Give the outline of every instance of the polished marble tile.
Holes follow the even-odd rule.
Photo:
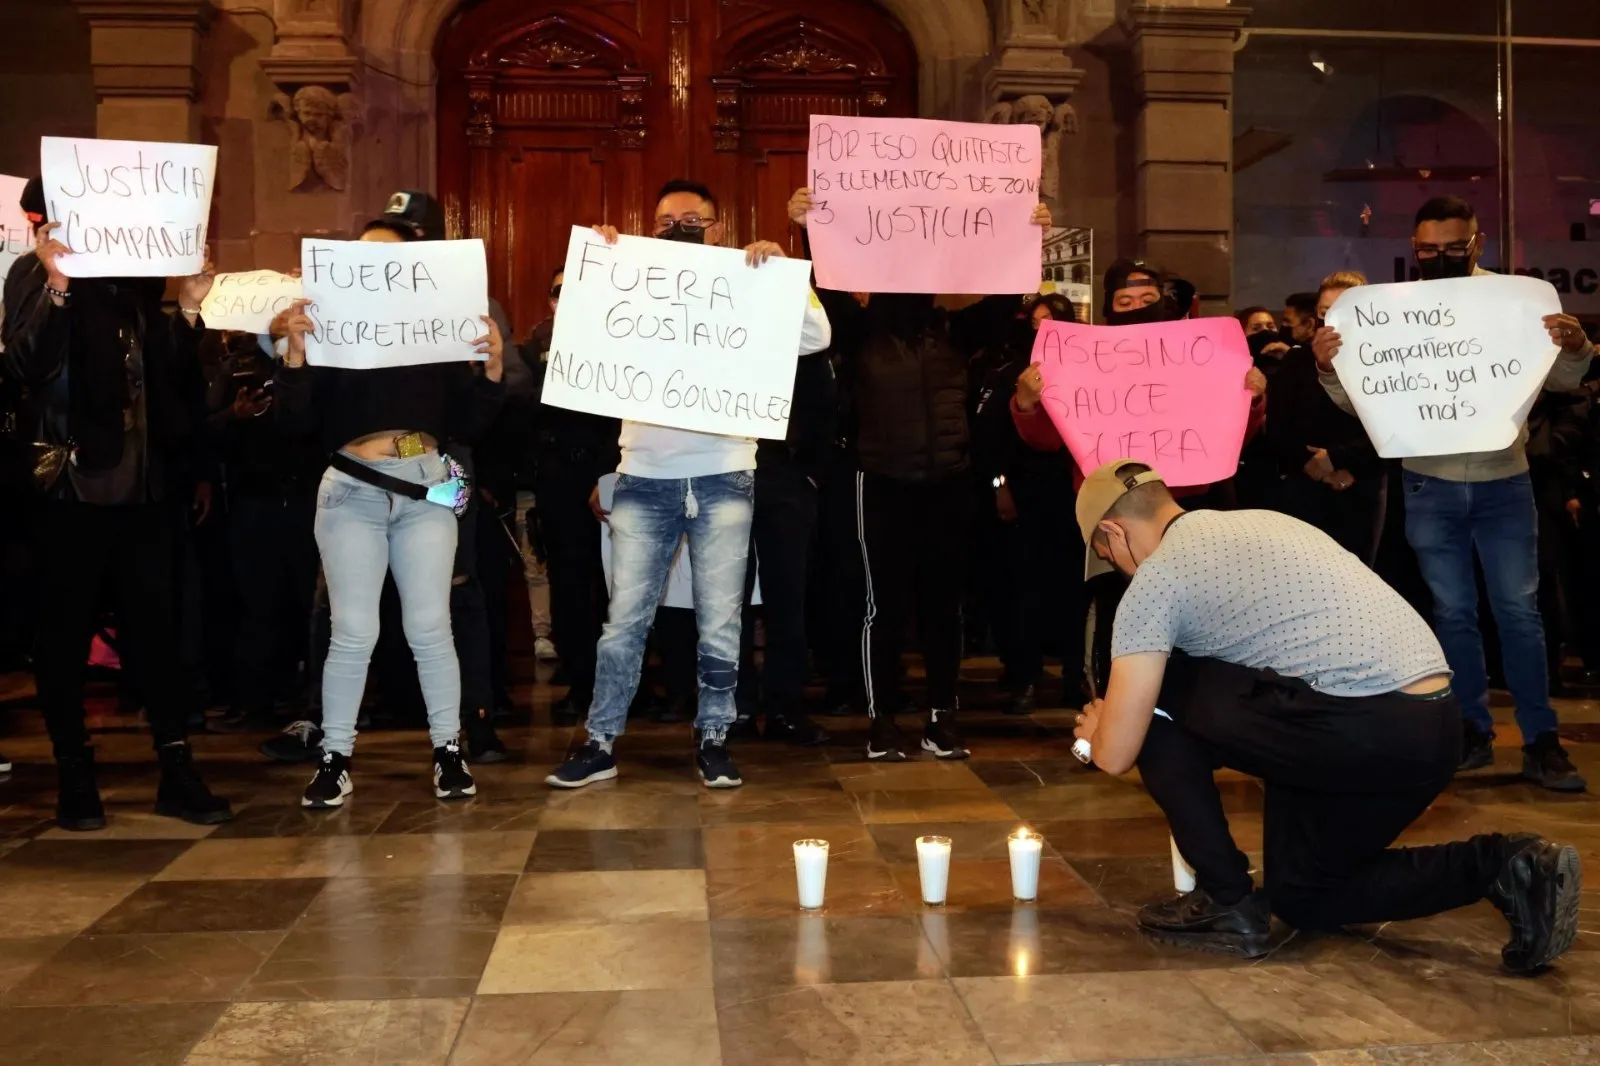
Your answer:
[[[271,1002],[237,1003],[228,1008],[185,1061],[185,1066],[377,1066],[444,1066],[470,1004],[466,998],[320,1002]]]
[[[477,991],[483,995],[517,993],[610,991],[712,987],[709,927],[705,922],[670,921],[604,925],[506,925],[501,931]]]
[[[710,927],[715,984],[722,988],[901,981],[944,977],[944,970],[924,939],[920,923],[909,917],[837,917],[821,914],[799,914],[788,918],[714,921]]]
[[[377,834],[449,834],[487,832],[523,832],[537,830],[546,797],[542,794],[526,799],[476,798],[459,802],[421,801],[396,803],[375,830]]]
[[[705,858],[700,829],[629,829],[625,830],[546,830],[540,832],[526,863],[527,873],[597,870],[699,869],[705,866]]]
[[[451,1056],[451,1066],[611,1066],[628,1063],[686,1064],[716,1066],[721,1062],[716,1012],[712,992],[705,988],[482,996],[475,1001]]]
[[[1222,957],[1157,944],[1142,935],[1128,915],[1098,905],[1049,910],[1021,903],[1008,911],[943,912],[933,908],[924,909],[922,920],[928,939],[953,977],[988,977],[1097,972],[1184,969],[1225,965],[1230,961]]]
[[[0,1030],[4,1061],[22,1066],[181,1066],[193,1045],[210,1029],[227,1004],[220,1002],[148,1005],[40,1007],[0,1009]]]
[[[69,942],[6,993],[3,1001],[10,1006],[75,1006],[118,1003],[220,1002],[232,998],[280,942],[282,932],[242,932],[81,936]]]
[[[144,883],[141,877],[100,877],[89,879],[66,879],[55,883],[42,874],[39,880],[0,883],[0,937],[6,938],[70,934],[76,934],[87,928]]]
[[[868,824],[947,822],[993,822],[1017,818],[1016,813],[989,790],[982,788],[959,791],[943,791],[926,789],[897,791],[857,791],[850,793],[862,822]]]
[[[755,823],[804,823],[816,826],[860,824],[858,811],[850,796],[835,782],[828,786],[789,788],[721,790],[704,790],[699,797],[701,824],[708,827]]]
[[[69,839],[33,839],[0,860],[0,886],[45,881],[58,884],[103,879],[139,877],[145,878],[158,874],[195,845],[186,840],[123,840],[101,839],[93,835],[77,834]]]
[[[938,980],[821,985],[787,988],[719,987],[717,994],[723,1066],[993,1066],[995,1060],[982,1035],[948,981]]]
[[[325,885],[321,879],[268,879],[228,881],[152,881],[139,888],[86,930],[90,935],[232,932],[283,930],[294,924]]]
[[[1250,1053],[1258,1050],[1214,1007],[1180,973],[1148,972],[954,979],[955,986],[1001,1064],[1092,1062]]]
[[[409,877],[452,874],[519,873],[536,836],[533,831],[419,835],[296,837],[201,841],[159,875],[160,879],[184,880],[325,877]]]
[[[707,898],[710,915],[713,919],[789,917],[799,913],[797,884],[792,862],[787,869],[748,868],[736,869],[721,868],[707,871]],[[824,905],[820,912],[832,916],[900,915],[908,912],[908,901],[897,884],[891,868],[885,863],[830,863],[827,875]]]
[[[683,870],[575,871],[571,872],[526,874],[519,881],[504,916],[504,924],[572,924],[676,920],[705,921],[708,917],[705,873],[697,869]]]
[[[706,869],[757,869],[793,872],[793,845],[796,840],[820,838],[829,842],[829,866],[853,863],[881,863],[883,859],[872,833],[864,826],[836,825],[823,827],[803,823],[738,825],[704,829],[703,833]]]
[[[541,830],[605,830],[659,828],[698,828],[700,824],[700,802],[697,796],[630,792],[617,789],[603,791],[585,790],[552,793],[545,804],[539,824]]]
[[[1142,856],[1170,856],[1170,828],[1164,816],[1155,816],[1077,820],[1043,821],[1035,826],[1058,851],[1070,860],[1090,858]],[[1228,816],[1230,829],[1237,846],[1244,851],[1252,852],[1261,850],[1261,815],[1251,812],[1236,812]]]
[[[197,840],[211,836],[219,827],[195,825],[181,820],[156,814],[145,806],[109,805],[107,809],[108,824],[104,830],[97,831],[92,838],[97,841],[116,840]],[[84,834],[65,830],[55,825],[53,815],[37,835],[40,840],[84,841]]]
[[[342,928],[414,927],[428,925],[493,929],[499,925],[517,880],[516,874],[448,874],[432,876],[360,878],[337,878],[326,882],[297,924],[297,931]]]
[[[238,993],[239,1000],[327,1000],[458,997],[473,994],[495,941],[494,928],[440,925],[397,926],[393,925],[295,929],[288,934]]]
[[[1312,1058],[1313,1066],[1509,1066],[1589,1066],[1600,1061],[1600,1037],[1581,1037],[1443,1044],[1402,1047],[1378,1047],[1356,1050],[1317,1053]]]
[[[335,875],[351,863],[359,848],[361,838],[335,835],[322,837],[296,837],[208,840],[198,842],[176,861],[162,871],[157,880],[238,880],[327,878]]]
[[[1010,910],[1017,902],[1014,897],[1009,859],[990,859],[986,860],[951,860],[946,902],[940,908],[947,913],[971,910]],[[1041,861],[1036,905],[1042,908],[1073,907],[1098,904],[1098,898],[1065,861],[1052,858]],[[900,863],[891,867],[903,894],[915,910],[921,899],[920,874],[916,864]]]
[[[1190,975],[1191,983],[1261,1050],[1269,1052],[1304,1051],[1356,1047],[1374,1044],[1411,1044],[1433,1042],[1439,1038],[1433,1031],[1398,1012],[1378,996],[1354,982],[1327,979],[1313,967],[1269,965],[1208,970]]]
[[[72,939],[65,935],[9,938],[0,939],[0,994],[4,992],[26,977]]]
[[[951,791],[969,791],[985,787],[983,782],[966,762],[916,761],[888,765],[862,762],[832,764],[831,772],[843,789],[849,792],[905,791],[920,790]]]
[[[281,798],[254,802],[237,811],[235,819],[216,828],[212,839],[326,836],[370,836],[395,808],[395,803],[378,801],[363,796],[333,810],[312,810]]]
[[[1145,791],[1114,780],[1109,788],[1080,784],[1027,788],[1006,788],[997,791],[1018,817],[1031,823],[1079,821],[1093,819],[1163,817],[1159,808]]]
[[[1113,780],[1106,775],[1083,765],[1064,750],[1059,756],[1045,756],[1036,754],[1032,757],[998,760],[975,760],[967,764],[975,776],[992,788],[1019,787],[1044,787],[1102,782]]]

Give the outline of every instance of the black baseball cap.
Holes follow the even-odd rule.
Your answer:
[[[363,229],[364,233],[376,228],[383,228],[396,233],[408,240],[444,240],[447,234],[442,206],[432,195],[425,192],[402,190],[390,195],[382,216],[369,222]]]

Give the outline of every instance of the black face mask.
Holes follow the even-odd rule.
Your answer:
[[[700,226],[689,226],[675,220],[667,229],[657,235],[659,239],[695,244],[705,244],[706,227]]]
[[[1157,323],[1167,321],[1172,318],[1165,301],[1158,301],[1139,308],[1123,311],[1114,310],[1106,314],[1106,325],[1121,326]]]
[[[1472,275],[1471,255],[1456,255],[1441,254],[1428,258],[1416,258],[1420,277],[1424,280],[1436,280],[1467,277]]]
[[[1284,335],[1275,330],[1265,330],[1251,335],[1246,339],[1253,358],[1262,358],[1266,347],[1276,343],[1291,343]]]

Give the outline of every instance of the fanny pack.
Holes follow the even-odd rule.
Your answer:
[[[458,518],[464,514],[470,500],[471,484],[463,467],[449,455],[441,453],[447,469],[447,479],[433,486],[419,485],[378,471],[339,451],[330,457],[329,466],[357,480],[395,495],[450,508]]]

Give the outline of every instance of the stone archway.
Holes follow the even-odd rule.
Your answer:
[[[363,91],[368,136],[358,179],[367,192],[365,200],[375,202],[397,185],[432,189],[436,172],[436,129],[433,49],[444,24],[462,5],[463,0],[366,0],[362,7],[359,31],[370,68]],[[990,52],[994,36],[984,0],[876,0],[905,26],[917,49],[920,62],[919,99],[923,114],[975,119],[981,116],[984,104],[978,69]]]

